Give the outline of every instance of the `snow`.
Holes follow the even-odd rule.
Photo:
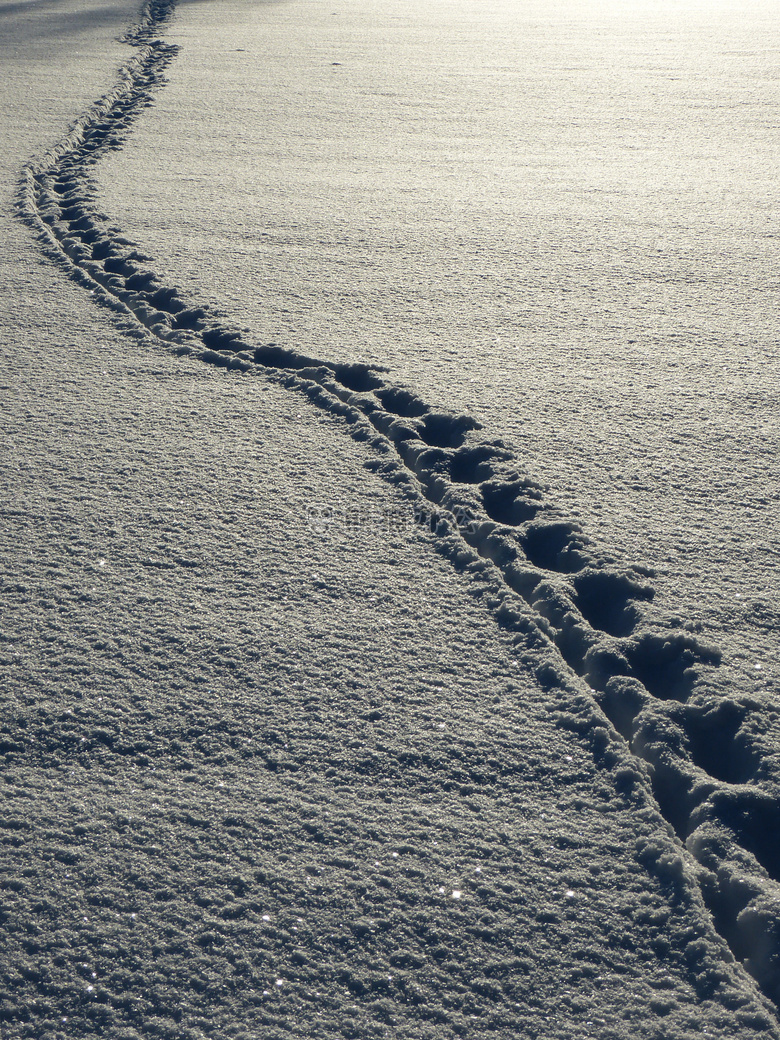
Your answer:
[[[128,3],[26,2],[0,10],[4,109],[10,117],[2,132],[4,359],[2,589],[4,914],[1,924],[4,1036],[57,1035],[65,1001],[69,1035],[316,1035],[777,1036],[778,723],[772,661],[780,600],[773,570],[776,515],[772,381],[772,102],[754,85],[766,81],[776,12],[766,5],[635,5],[380,3],[186,3],[148,33],[116,40],[137,13]],[[78,978],[100,950],[100,991]],[[25,225],[13,209],[20,183]]]

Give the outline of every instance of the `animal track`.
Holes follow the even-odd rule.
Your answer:
[[[463,445],[469,431],[481,428],[480,424],[469,416],[463,415],[452,415],[440,412],[428,412],[424,417],[419,428],[421,438],[428,444],[432,446],[455,448]]]
[[[403,387],[388,386],[376,389],[376,396],[387,411],[398,416],[407,418],[418,417],[427,413],[430,409],[413,394]]]
[[[780,843],[777,838],[780,833],[780,806],[776,799],[760,791],[739,792],[722,789],[715,792],[710,799],[710,803],[718,820],[726,825],[735,836],[740,845],[752,853],[770,877],[777,878],[780,874]]]
[[[687,737],[689,754],[694,765],[711,776],[728,784],[746,784],[755,774],[760,762],[760,755],[740,731],[749,709],[746,705],[726,701],[713,705],[692,706],[682,723]]]
[[[493,520],[500,524],[515,526],[534,518],[542,507],[542,492],[529,480],[518,479],[513,481],[487,480],[481,485],[482,500],[486,514]]]
[[[530,525],[522,536],[522,544],[526,555],[530,562],[541,569],[567,573],[573,573],[580,570],[590,562],[584,552],[584,544],[580,536],[580,528],[575,524],[561,521],[553,523]]]
[[[468,484],[492,483],[491,476],[496,471],[499,464],[509,462],[513,457],[512,453],[504,447],[493,444],[477,444],[473,446],[466,445],[451,455],[450,468],[450,476],[453,482]]]
[[[714,665],[720,664],[720,653],[716,649],[707,647],[692,637],[679,632],[666,635],[646,633],[626,645],[626,656],[633,674],[638,678],[653,696],[660,699],[686,701],[698,676],[696,666],[699,662]]]
[[[655,590],[626,574],[595,570],[583,570],[573,579],[574,601],[585,618],[593,628],[602,630],[613,636],[626,636],[633,631],[640,618],[640,613],[635,604],[637,600],[652,600]]]
[[[155,38],[175,7],[175,0],[150,0],[141,21],[124,39],[140,53],[121,70],[117,86],[80,119],[61,143],[24,169],[18,208],[48,254],[117,315],[123,329],[143,339],[150,335],[177,354],[190,354],[225,368],[256,372],[310,398],[317,406],[343,418],[354,438],[372,443],[377,455],[368,465],[405,490],[422,522],[439,536],[438,544],[458,568],[468,567],[491,587],[487,600],[499,623],[541,654],[555,650],[563,671],[544,663],[536,669],[541,682],[561,684],[565,665],[587,683],[598,705],[635,754],[648,763],[659,808],[701,866],[702,889],[719,930],[773,1000],[780,1000],[780,938],[774,920],[760,910],[767,877],[780,882],[780,809],[759,790],[746,788],[758,771],[761,756],[739,734],[748,709],[728,701],[706,706],[692,699],[703,666],[717,666],[720,654],[683,631],[638,631],[643,618],[638,604],[652,600],[653,591],[638,570],[614,568],[594,556],[579,526],[560,517],[539,486],[522,474],[515,454],[501,441],[480,438],[480,424],[470,415],[435,411],[408,388],[392,384],[380,368],[359,364],[333,364],[271,343],[257,346],[208,307],[193,305],[182,290],[162,283],[150,260],[94,209],[90,170],[103,154],[122,145],[137,116],[149,105],[178,49]]]

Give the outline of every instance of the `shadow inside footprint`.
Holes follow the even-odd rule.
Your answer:
[[[383,381],[366,365],[362,363],[353,363],[351,364],[338,364],[333,367],[337,380],[345,387],[357,393],[363,393],[383,387]]]
[[[279,347],[274,343],[269,343],[255,348],[254,357],[256,363],[268,367],[292,370],[300,370],[306,368],[314,368],[321,367],[323,363],[316,359],[301,355],[285,348]],[[178,325],[181,319],[181,315],[177,317],[176,324]]]
[[[202,331],[201,336],[203,342],[206,347],[213,350],[230,350],[237,352],[246,348],[239,331],[221,326],[213,326]]]
[[[173,323],[174,327],[183,331],[197,331],[203,328],[208,315],[205,309],[200,307],[187,308],[177,313]],[[128,282],[128,288],[133,288],[131,287]]]
[[[491,519],[501,524],[513,526],[532,519],[540,509],[540,492],[521,479],[509,482],[493,480],[483,484],[480,489],[486,513]]]
[[[136,292],[151,292],[156,291],[160,287],[156,276],[153,271],[144,270],[136,273],[127,278],[126,284],[127,289]]]
[[[687,701],[697,677],[696,663],[720,664],[720,652],[713,648],[705,647],[692,637],[681,633],[665,635],[652,633],[646,633],[626,646],[624,651],[632,672],[653,696],[663,700]]]
[[[583,552],[583,543],[578,526],[567,522],[533,525],[521,536],[521,543],[526,556],[533,565],[542,569],[563,573],[572,573],[580,569],[588,562]]]
[[[83,242],[91,246],[95,243],[100,240],[101,235],[101,231],[96,228],[94,228],[81,232],[80,236]]]
[[[375,396],[379,399],[386,410],[402,418],[420,417],[430,411],[430,407],[405,388],[390,386],[375,390]]]
[[[450,469],[450,475],[453,482],[471,484],[481,483],[493,476],[495,464],[512,459],[512,453],[505,448],[492,444],[479,444],[472,447],[465,446],[452,455]]]
[[[455,415],[448,413],[428,412],[419,428],[421,438],[428,444],[432,446],[452,448],[460,447],[463,443],[467,432],[481,428],[479,423],[469,415],[463,414]]]
[[[653,598],[654,590],[633,580],[627,575],[606,571],[592,570],[577,576],[573,579],[575,604],[592,627],[615,636],[626,636],[632,632],[640,616],[632,601],[638,599],[649,600]]]
[[[739,792],[727,791],[716,791],[711,796],[711,812],[733,832],[738,843],[748,850],[775,881],[780,881],[780,808],[780,804],[771,796],[762,792],[743,788]]]
[[[175,289],[167,288],[163,288],[154,293],[149,299],[149,302],[160,310],[172,314],[179,314],[185,310],[186,306],[184,302],[178,297]]]
[[[692,762],[709,775],[724,782],[737,784],[746,782],[752,778],[760,760],[757,750],[749,745],[744,737],[737,736],[747,713],[747,707],[726,699],[714,706],[689,706],[684,717],[681,721],[688,740],[688,747]]]
[[[105,271],[110,274],[116,274],[125,277],[131,277],[137,270],[136,266],[130,262],[127,258],[114,256],[105,258],[103,265]]]

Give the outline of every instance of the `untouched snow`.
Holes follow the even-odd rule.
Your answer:
[[[765,241],[733,259],[733,285],[749,283],[750,336],[735,338],[740,295],[729,303],[713,274],[706,299],[685,303],[698,347],[652,298],[632,351],[620,345],[635,304],[610,274],[610,248],[594,256],[586,282],[601,311],[575,292],[567,321],[578,346],[532,309],[555,313],[537,278],[556,278],[593,236],[577,192],[618,230],[630,221],[581,182],[617,132],[615,110],[600,111],[601,137],[586,134],[534,40],[574,41],[586,75],[591,62],[628,82],[638,26],[618,14],[614,62],[603,63],[604,39],[579,21],[536,12],[519,37],[504,35],[517,7],[506,3],[483,28],[468,4],[452,22],[440,5],[352,4],[190,3],[120,45],[115,39],[139,13],[128,4],[28,3],[0,6],[3,126],[3,581],[2,1036],[41,1036],[777,1037],[777,713],[773,655],[778,589],[771,579],[773,475],[754,457],[758,509],[747,518],[734,507],[729,481],[766,432],[772,393]],[[542,227],[566,225],[559,180],[578,216],[515,294],[524,301],[521,374],[493,336],[515,312],[498,254],[519,170],[496,131],[520,110],[539,120],[523,147],[549,170],[533,188]],[[699,434],[694,464],[709,494],[684,523],[681,500],[658,476],[705,402],[716,431]],[[700,58],[699,83],[736,10],[724,4],[703,45],[695,7],[673,46]],[[729,401],[706,376],[709,365],[739,369],[756,422],[728,421]],[[633,437],[650,460],[639,489],[598,475]],[[653,163],[637,223],[651,237],[669,169]],[[758,5],[738,31],[751,42],[744,77],[762,69]],[[523,68],[524,109],[488,85],[491,68],[500,83]],[[663,415],[646,414],[648,395],[625,391],[640,360]],[[639,116],[651,149],[695,162]],[[541,151],[568,113],[566,144],[550,161]],[[353,190],[357,141],[362,174],[374,230]],[[754,537],[751,551],[711,552],[716,526],[723,543]],[[669,553],[673,531],[685,531],[690,567]],[[444,190],[440,147],[447,137],[455,186]],[[741,121],[767,150],[765,113]],[[504,201],[484,182],[487,155],[496,181],[510,177]],[[728,220],[736,228],[755,205],[747,192]],[[496,66],[496,39],[531,41],[504,56]],[[679,365],[693,382],[680,394],[669,371]],[[740,183],[764,183],[753,158]],[[725,106],[743,96],[724,80]],[[668,28],[653,53],[669,58]],[[593,440],[592,411],[608,434]],[[677,200],[686,228],[693,203]]]

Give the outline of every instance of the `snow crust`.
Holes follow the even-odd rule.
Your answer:
[[[424,358],[407,349],[405,379],[365,341],[274,339],[248,305],[243,253],[232,255],[232,292],[223,283],[241,225],[220,222],[243,187],[186,189],[173,209],[156,147],[139,135],[146,124],[179,163],[219,137],[209,112],[197,124],[194,68],[217,57],[242,105],[257,83],[215,47],[214,6],[155,7],[122,39],[136,50],[114,77],[119,24],[80,3],[68,23],[86,50],[62,54],[33,3],[4,14],[16,74],[5,88],[17,110],[48,116],[7,130],[4,217],[15,261],[2,274],[12,293],[8,314],[4,580],[6,690],[1,749],[6,765],[5,1023],[9,1036],[150,1035],[302,1035],[746,1036],[775,1034],[778,995],[776,713],[769,686],[735,687],[700,622],[655,613],[657,569],[618,561],[575,501],[541,481],[496,412],[448,405],[448,379],[433,384]],[[296,25],[306,39],[300,4],[221,8],[219,40]],[[53,103],[43,71],[53,63],[83,91]],[[190,225],[213,241],[211,255],[169,231]],[[340,11],[360,32],[361,48],[376,46],[354,5]],[[244,136],[248,123],[219,118],[220,133]],[[763,651],[751,667],[772,684],[771,666]]]

